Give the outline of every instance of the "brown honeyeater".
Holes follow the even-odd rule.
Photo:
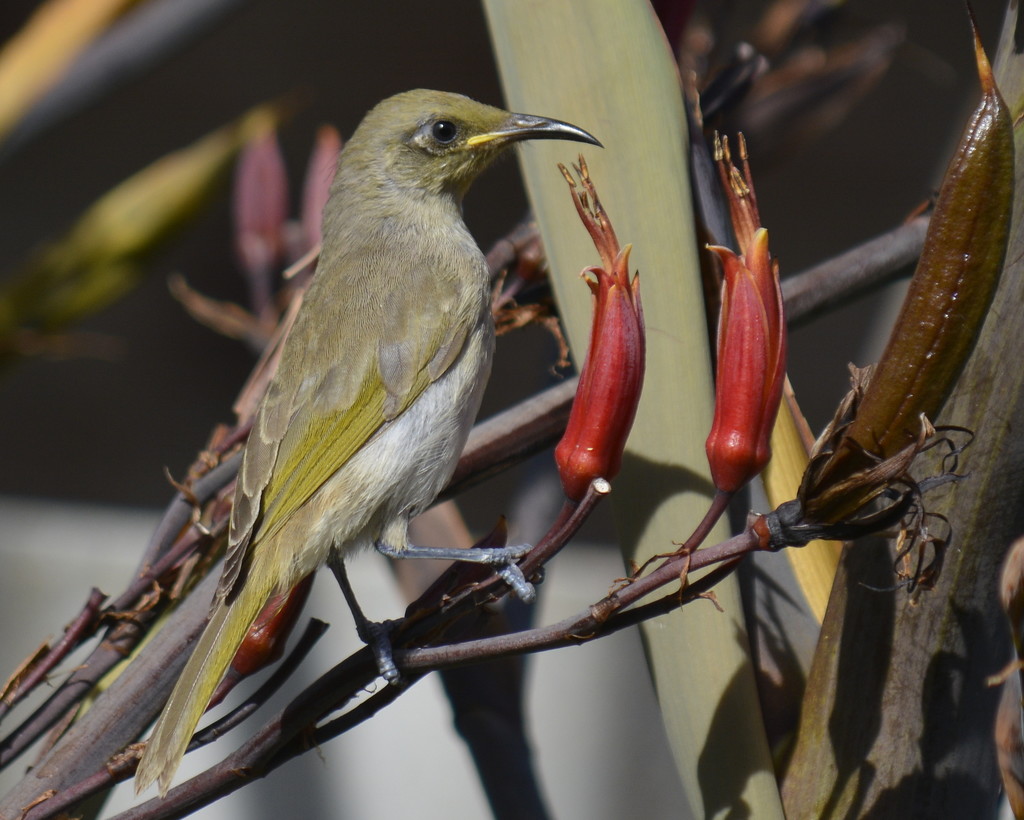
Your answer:
[[[281,353],[279,366],[258,411],[246,446],[234,498],[224,570],[207,624],[156,725],[135,775],[137,792],[155,781],[165,795],[200,717],[253,621],[271,596],[288,590],[309,573],[355,549],[372,546],[399,558],[424,551],[408,544],[408,521],[429,506],[450,478],[474,420],[490,370],[494,340],[489,276],[484,257],[462,220],[462,199],[472,181],[511,143],[544,137],[600,144],[583,129],[557,120],[511,113],[450,93],[416,89],[387,99],[368,112],[342,152],[323,218],[323,244],[314,278]],[[423,554],[463,558],[466,550],[432,550]],[[520,576],[519,591],[530,588]]]

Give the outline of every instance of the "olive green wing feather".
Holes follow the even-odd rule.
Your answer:
[[[467,303],[449,281],[446,290],[436,278],[425,274],[415,288],[389,285],[384,293],[370,286],[374,277],[364,276],[332,284],[345,289],[347,299],[334,299],[311,291],[305,303],[318,305],[318,313],[302,312],[282,353],[280,367],[257,414],[244,457],[231,522],[228,554],[218,594],[224,597],[235,586],[253,542],[272,537],[302,505],[384,425],[407,409],[430,383],[447,371],[461,351],[474,318],[459,308]],[[378,339],[377,345],[345,349],[343,339]],[[331,332],[347,322],[346,333]],[[322,289],[332,283],[317,280]]]

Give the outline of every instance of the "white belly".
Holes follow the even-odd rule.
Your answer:
[[[493,328],[487,321],[469,336],[463,353],[444,375],[428,386],[406,411],[385,426],[321,487],[282,530],[279,537],[294,549],[291,577],[297,580],[325,563],[332,548],[343,552],[373,546],[379,541],[400,549],[408,546],[407,521],[428,507],[450,479],[476,416],[491,367],[494,343]]]

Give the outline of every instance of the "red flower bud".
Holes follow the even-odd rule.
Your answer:
[[[769,255],[767,230],[758,227],[753,233],[744,255],[738,255],[724,247],[710,246],[723,263],[724,275],[721,311],[718,333],[718,359],[715,414],[712,429],[705,444],[715,488],[723,492],[735,492],[764,468],[770,457],[770,438],[781,398],[785,374],[786,333],[777,267]]]
[[[567,498],[580,501],[595,478],[612,479],[620,469],[623,450],[635,416],[643,381],[645,358],[645,336],[638,277],[630,279],[628,264],[630,246],[621,249],[588,175],[585,161],[580,157],[579,173],[583,189],[581,193],[565,168],[560,166],[570,185],[577,209],[601,256],[605,268],[591,267],[582,272],[594,296],[595,308],[588,350],[565,434],[555,450],[555,457]]]
[[[216,705],[242,680],[281,658],[290,635],[305,604],[312,586],[313,574],[309,574],[286,594],[276,595],[269,600],[250,628],[235,655],[224,678],[210,701],[210,706]]]

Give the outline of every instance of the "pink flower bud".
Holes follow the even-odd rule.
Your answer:
[[[240,266],[250,275],[264,275],[280,262],[283,250],[284,229],[288,208],[288,184],[284,162],[275,133],[269,132],[257,137],[248,143],[241,153],[236,170],[233,200],[235,231],[235,246]]]
[[[301,248],[302,253],[318,245],[321,240],[321,230],[322,214],[334,176],[342,144],[338,131],[331,126],[323,126],[318,130],[313,151],[308,162],[302,197],[301,227],[304,235],[305,247]]]

